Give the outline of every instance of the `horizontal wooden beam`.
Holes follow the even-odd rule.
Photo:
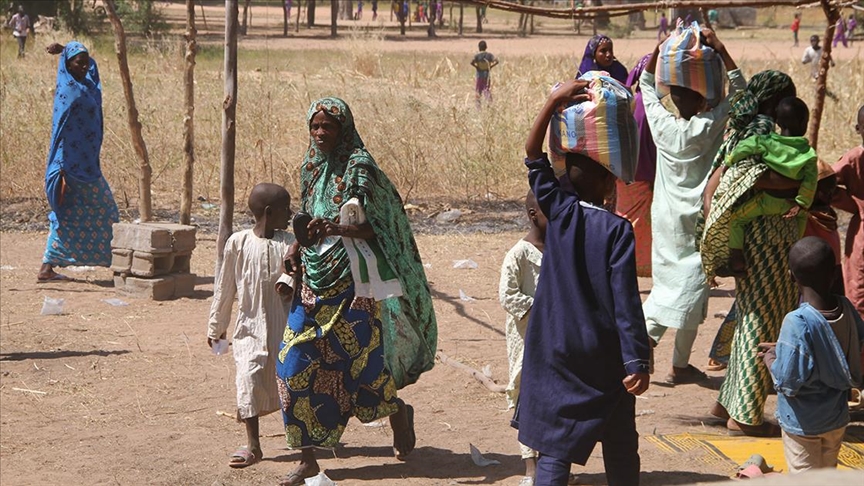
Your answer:
[[[568,19],[591,19],[600,14],[607,16],[619,16],[647,10],[663,10],[671,8],[699,8],[710,9],[717,8],[750,7],[759,8],[781,6],[796,7],[813,3],[813,0],[794,0],[788,1],[766,0],[687,0],[648,2],[629,4],[575,8],[545,8],[508,2],[501,0],[455,0],[467,5],[483,6],[499,10],[551,18]]]

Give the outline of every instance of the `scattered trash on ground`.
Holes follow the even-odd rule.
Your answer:
[[[431,269],[432,268],[432,264],[430,263],[425,263],[424,262],[423,267],[427,269]]]
[[[219,339],[215,340],[212,340],[211,352],[215,355],[223,355],[228,351],[229,343],[227,339]]]
[[[488,459],[483,456],[480,452],[474,445],[469,443],[470,452],[472,460],[477,466],[481,467],[485,467],[491,465],[500,465],[499,461],[492,459]]]
[[[107,299],[102,299],[102,301],[112,306],[127,306],[130,304],[129,303],[117,298],[111,298]]]
[[[14,267],[10,265],[2,265],[1,267],[0,265],[0,270],[7,271],[15,270],[15,267]]]
[[[453,268],[458,269],[476,269],[480,266],[476,262],[470,259],[463,260],[453,260]]]
[[[305,486],[336,486],[336,483],[326,476],[324,472],[320,472],[318,475],[311,478],[305,478]]]
[[[462,301],[469,302],[475,301],[477,300],[469,296],[461,289],[459,291],[460,300]]]
[[[488,378],[492,378],[492,376],[491,365],[486,364],[481,370],[484,376]]]
[[[71,272],[80,273],[92,271],[96,270],[96,268],[92,266],[69,266],[71,267],[67,267],[67,270]]]
[[[440,223],[453,223],[459,220],[462,215],[462,211],[456,209],[452,209],[440,213],[436,216],[436,220]]]
[[[64,311],[65,298],[56,299],[46,296],[44,298],[43,305],[41,311],[41,315],[62,315]]]
[[[380,420],[362,424],[366,427],[383,428],[385,425],[384,421]]]
[[[654,410],[646,409],[646,410],[637,411],[636,416],[646,416],[655,414],[655,412]]]

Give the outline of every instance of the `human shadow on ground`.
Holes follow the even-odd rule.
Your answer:
[[[464,318],[481,326],[502,336],[506,335],[501,329],[467,314],[464,303],[458,296],[452,296],[433,289],[431,291],[433,298],[438,299],[453,306],[455,311],[459,316]]]
[[[113,355],[123,355],[131,352],[128,350],[117,350],[113,351],[99,350],[93,350],[89,351],[56,351],[0,353],[0,361],[20,361],[42,359],[40,360],[77,357],[94,356],[106,357]]]
[[[724,475],[686,471],[654,471],[644,472],[640,472],[640,486],[647,486],[686,485],[698,483],[728,481],[729,477]],[[604,473],[581,474],[577,473],[579,485],[604,485],[608,484]]]
[[[404,462],[341,468],[327,468],[324,473],[334,481],[398,479],[406,478],[459,479],[459,484],[493,484],[508,478],[519,476],[524,473],[524,464],[518,455],[512,455],[493,453],[484,453],[484,457],[500,461],[501,465],[493,465],[483,468],[477,466],[473,463],[466,443],[466,451],[461,453],[429,446],[416,448]],[[393,447],[358,447],[337,451],[338,457],[393,457]]]
[[[650,384],[658,387],[667,389],[684,387],[693,385],[712,390],[719,391],[725,376],[708,376],[708,378],[697,383],[681,384],[676,385],[665,381],[651,380]]]

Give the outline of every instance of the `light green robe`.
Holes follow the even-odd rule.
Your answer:
[[[654,75],[646,71],[641,75],[640,84],[646,115],[657,150],[657,166],[651,214],[652,220],[652,268],[653,288],[643,307],[645,318],[663,326],[679,329],[695,329],[707,316],[709,289],[702,267],[702,261],[696,245],[696,228],[702,206],[702,197],[713,160],[720,146],[730,109],[729,96],[746,87],[746,82],[739,69],[727,72],[730,82],[730,95],[710,111],[698,114],[689,120],[676,117],[662,105],[656,91]]]

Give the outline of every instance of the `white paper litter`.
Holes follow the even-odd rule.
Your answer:
[[[70,266],[72,267],[67,267],[67,270],[73,272],[80,273],[92,271],[96,270],[96,268],[92,266]]]
[[[492,459],[488,459],[483,456],[480,452],[474,445],[469,443],[470,452],[472,460],[477,466],[481,467],[485,467],[491,465],[500,465],[499,461]]]
[[[114,298],[110,298],[108,299],[102,299],[102,301],[112,306],[127,306],[130,304],[120,299]]]
[[[2,265],[1,267],[0,265],[0,270],[7,271],[15,270],[15,267],[14,267],[10,265]]]
[[[306,486],[336,486],[336,483],[334,482],[321,471],[318,475],[311,478],[306,478],[304,482]]]
[[[453,260],[453,268],[458,269],[476,269],[480,266],[477,263],[470,259],[463,260]]]
[[[492,376],[491,365],[486,364],[481,370],[484,376],[488,378],[492,378]]]
[[[385,426],[384,421],[380,420],[376,421],[362,424],[366,427],[371,427],[380,428]]]
[[[462,301],[469,302],[477,300],[469,296],[461,289],[459,290],[460,300]]]
[[[646,409],[647,410],[642,410],[636,413],[636,416],[644,416],[656,414],[654,410]]]
[[[63,314],[64,308],[65,299],[56,299],[46,296],[44,298],[43,305],[41,311],[41,315],[59,315]]]
[[[432,264],[430,263],[425,263],[424,262],[423,267],[427,269],[431,269],[432,268]]]

